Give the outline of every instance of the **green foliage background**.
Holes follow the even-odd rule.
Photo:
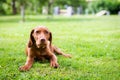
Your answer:
[[[74,7],[75,13],[77,8],[77,7],[81,6],[83,9],[83,13],[85,13],[85,10],[88,9],[89,13],[95,12],[95,13],[99,11],[104,9],[105,10],[109,10],[111,14],[117,14],[118,12],[119,10],[120,12],[120,1],[118,0],[90,0],[93,2],[90,2],[86,0],[14,0],[15,1],[15,5],[17,6],[15,6],[17,10],[17,14],[20,14],[20,6],[22,2],[25,6],[25,13],[28,14],[41,14],[42,10],[43,5],[44,6],[48,7],[48,5],[50,2],[51,1],[52,1],[52,9],[50,9],[51,13],[53,11],[53,7],[55,6],[59,6],[61,9],[65,9],[65,5],[72,6]],[[12,2],[13,0],[0,0],[0,14],[3,15],[9,15],[13,14],[12,11],[13,10],[12,7]]]
[[[90,10],[94,10],[92,11],[97,12],[101,10],[106,10],[110,11],[111,14],[117,14],[118,12],[119,10],[120,12],[120,1],[116,0],[97,0],[95,1],[91,4],[89,8],[93,8]]]

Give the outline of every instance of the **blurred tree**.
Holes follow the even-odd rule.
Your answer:
[[[93,1],[91,7],[95,12],[97,12],[101,10],[106,10],[110,11],[111,14],[117,14],[118,12],[119,10],[120,12],[120,1],[116,0],[99,0],[97,1]]]
[[[20,9],[22,20],[23,23],[25,20],[25,4],[28,2],[25,0],[18,0],[18,1],[20,4]]]
[[[76,7],[81,6],[85,7],[86,5],[86,0],[55,0],[55,4],[61,6],[62,6],[66,5]]]
[[[54,0],[39,0],[39,7],[40,9],[41,7],[40,12],[42,12],[42,7],[45,6],[48,8],[48,14],[52,14],[51,11],[51,10]]]
[[[37,14],[39,10],[40,6],[39,5],[39,0],[31,0],[27,1],[25,8],[26,10],[26,14]]]
[[[39,13],[42,12],[42,7],[45,6],[48,8],[48,14],[51,14],[52,12],[52,6],[56,5],[61,7],[65,7],[63,6],[67,5],[75,7],[82,6],[84,8],[86,1],[87,0],[0,0],[0,14],[3,14],[1,13],[6,14],[4,13],[8,14],[12,14],[21,13],[19,12],[24,13],[26,13],[24,11],[25,9],[27,14],[31,14],[35,13],[35,14],[39,12]],[[20,12],[19,10],[20,8]]]
[[[77,7],[82,7],[83,10],[86,8],[87,4],[86,0],[55,0],[54,3],[55,6],[60,6],[61,8],[65,8],[65,4],[66,6],[70,6],[74,7],[75,12],[77,9]]]
[[[5,14],[5,9],[4,11],[3,4],[7,1],[5,0],[0,0],[0,14]]]
[[[32,14],[41,13],[42,11],[42,7],[45,6],[48,8],[48,14],[52,14],[52,9],[53,7],[51,6],[59,6],[61,8],[65,8],[65,4],[66,5],[74,7],[74,11],[75,9],[76,11],[77,7],[82,6],[82,7],[84,11],[87,6],[87,1],[86,3],[87,0],[0,0],[0,14],[8,15],[9,14],[14,14],[21,13],[22,17],[23,15],[23,20],[21,21],[24,21],[25,11],[26,9],[26,14]],[[120,11],[120,0],[92,0],[91,4],[90,5],[89,4],[87,9],[92,12],[95,11],[93,12],[97,12],[104,9],[110,11],[111,14],[115,14],[119,12],[117,11]]]
[[[44,6],[48,7],[48,4],[49,0],[38,0],[39,7],[38,11],[41,12],[42,12],[42,7]]]
[[[48,0],[48,14],[51,14],[51,9],[53,2],[53,0]]]
[[[11,2],[12,8],[12,12],[14,15],[17,14],[16,5],[16,0],[12,0],[12,4]]]
[[[0,8],[1,12],[0,10],[1,14],[0,12],[1,15],[3,13],[7,15],[11,14],[15,15],[13,14],[17,14],[17,13],[16,0],[0,0]],[[1,9],[2,9],[2,10],[1,11]]]

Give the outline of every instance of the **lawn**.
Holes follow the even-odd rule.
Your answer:
[[[120,16],[104,16],[100,17],[90,16],[74,16],[70,17],[60,16],[52,16],[48,19],[46,16],[36,15],[38,16],[29,15],[27,16],[26,17],[26,22],[22,23],[20,20],[20,16],[0,16],[0,80],[120,80]],[[25,52],[24,52],[26,44],[29,39],[29,36],[31,29],[38,25],[42,25],[46,26],[51,30],[53,37],[53,44],[59,47],[66,53],[72,54],[72,58],[66,58],[62,56],[58,55],[58,62],[60,66],[58,69],[51,68],[49,62],[42,63],[38,62],[35,62],[31,69],[29,71],[25,72],[21,72],[18,70],[19,66],[24,65],[24,64],[26,60]]]

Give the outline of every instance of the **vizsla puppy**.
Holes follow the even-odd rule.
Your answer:
[[[71,57],[71,55],[67,54],[65,54],[58,48],[52,45],[52,34],[48,29],[48,28],[41,26],[35,28],[31,31],[30,36],[30,38],[28,44],[26,48],[26,52],[27,58],[25,65],[20,67],[19,70],[22,71],[26,71],[30,69],[31,68],[34,61],[34,60],[38,59],[36,60],[42,60],[42,61],[46,59],[48,59],[50,62],[50,66],[55,68],[59,67],[59,65],[57,61],[57,57],[56,57],[55,53],[62,55],[66,57]]]

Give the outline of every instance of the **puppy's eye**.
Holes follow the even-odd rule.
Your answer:
[[[48,34],[50,32],[46,31],[45,30],[45,34]]]
[[[40,31],[36,31],[36,33],[40,33]]]

